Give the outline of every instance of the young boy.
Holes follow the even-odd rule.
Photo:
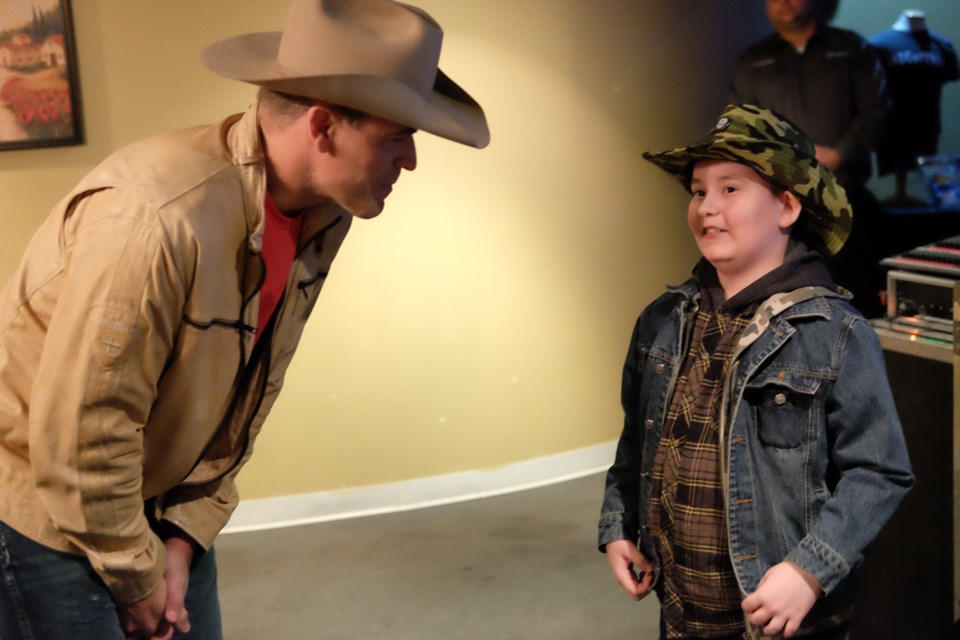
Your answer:
[[[707,140],[693,145],[643,157],[677,177],[692,195],[686,218],[702,256],[691,280],[658,297],[638,318],[624,368],[622,393],[625,421],[615,460],[608,473],[598,540],[621,587],[637,601],[655,589],[661,602],[661,639],[797,637],[821,640],[845,638],[853,595],[850,573],[914,481],[877,337],[832,281],[822,254],[835,255],[849,235],[852,217],[845,193],[829,170],[815,160],[815,148],[794,125],[770,111],[743,104],[726,108]]]

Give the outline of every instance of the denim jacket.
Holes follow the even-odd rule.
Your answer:
[[[849,574],[914,482],[878,339],[869,324],[845,300],[820,288],[807,288],[767,299],[742,335],[726,378],[721,413],[721,453],[730,555],[743,594],[753,593],[768,569],[787,559],[816,577],[825,593],[805,620],[802,629],[817,628],[847,615],[853,596]],[[599,545],[622,539],[634,540],[659,576],[660,565],[648,527],[654,459],[689,328],[699,303],[698,285],[692,280],[660,296],[638,317],[623,371],[622,396],[625,420],[614,463],[608,471],[599,528]]]

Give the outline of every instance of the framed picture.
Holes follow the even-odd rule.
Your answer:
[[[935,208],[954,209],[960,208],[960,156],[954,155],[935,155],[931,156],[918,156],[917,161],[917,169],[922,183],[926,191],[928,205]]]
[[[83,136],[76,54],[69,0],[0,0],[0,151],[6,150],[82,144]]]

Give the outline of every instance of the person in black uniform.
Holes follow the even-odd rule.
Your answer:
[[[732,83],[731,102],[756,104],[773,110],[797,125],[815,145],[817,158],[835,174],[846,189],[854,211],[854,227],[848,243],[830,265],[838,282],[854,294],[853,304],[867,317],[879,316],[883,311],[878,292],[885,287],[879,261],[886,254],[877,224],[880,215],[877,201],[864,185],[871,173],[870,155],[883,134],[890,107],[886,76],[876,51],[864,38],[855,32],[829,26],[839,0],[766,0],[767,14],[776,32],[747,48],[738,60]]]

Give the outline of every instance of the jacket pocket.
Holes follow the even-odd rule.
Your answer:
[[[751,409],[759,441],[765,446],[782,449],[793,449],[815,439],[817,431],[814,427],[817,408],[817,394],[821,381],[817,378],[802,373],[780,370],[763,374],[747,383],[744,394],[744,400]]]

